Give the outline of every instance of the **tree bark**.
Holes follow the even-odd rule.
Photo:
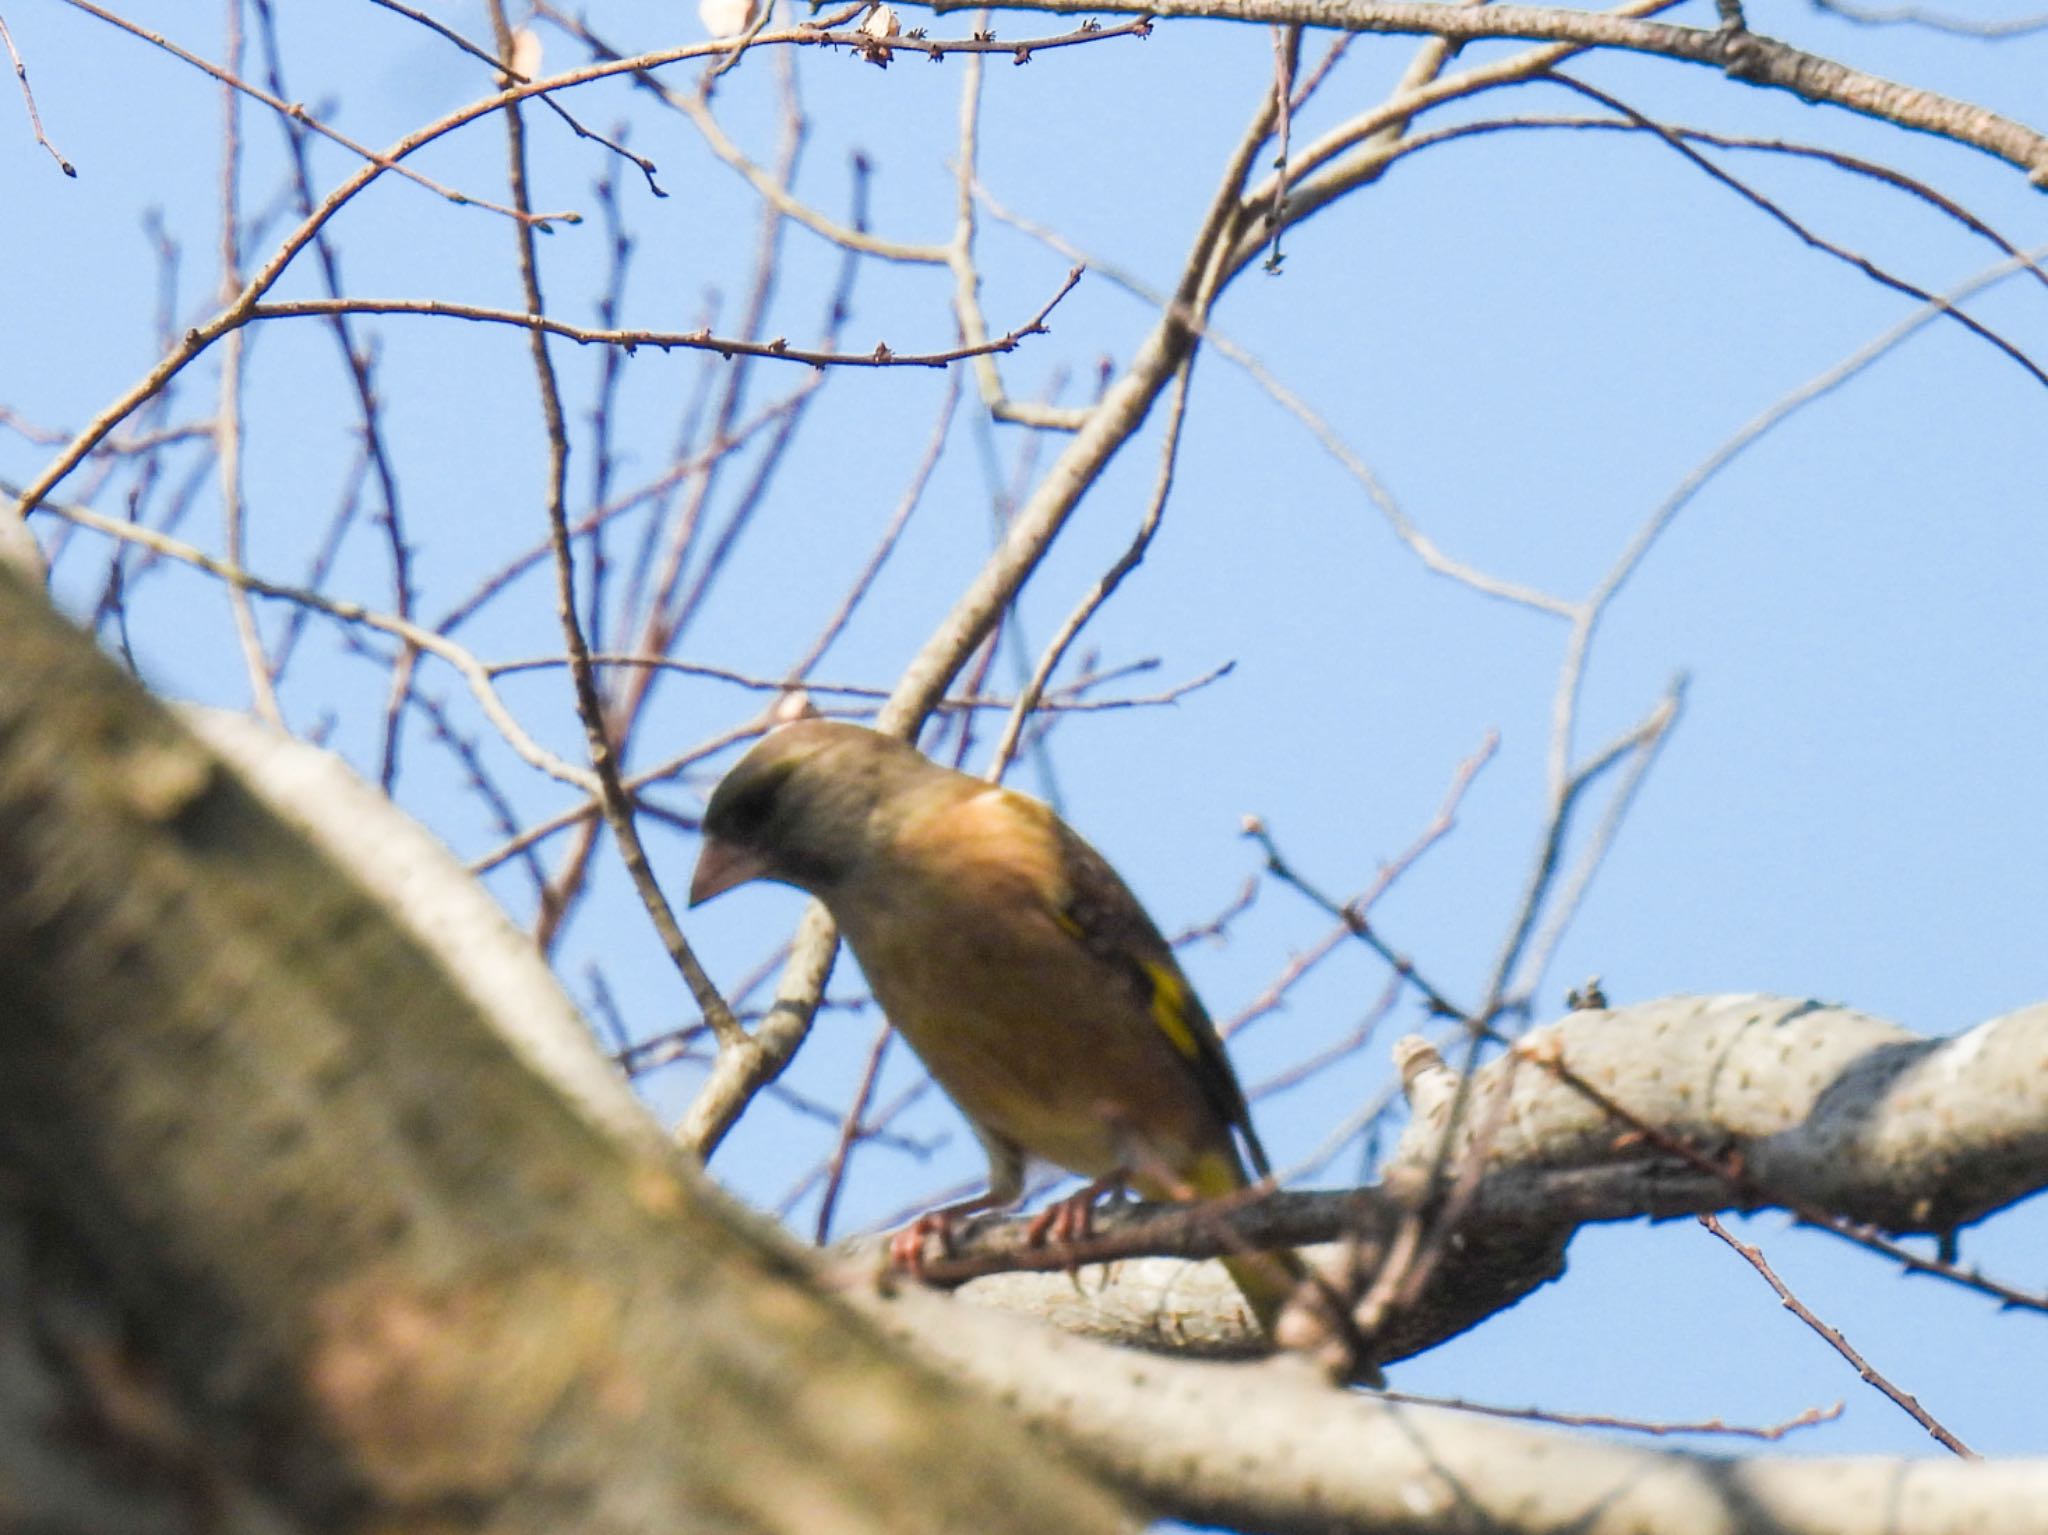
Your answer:
[[[9,572],[0,572],[0,1200],[0,1520],[11,1529],[577,1531],[1060,1529],[1126,1528],[1115,1503],[983,1402],[912,1364],[828,1295],[777,1235],[734,1208],[652,1134],[623,1133],[525,1065],[430,952]]]
[[[1399,1044],[1412,1118],[1375,1184],[1348,1190],[1280,1192],[1233,1205],[1106,1209],[1091,1240],[1054,1249],[1028,1242],[1028,1221],[990,1222],[964,1232],[927,1273],[990,1305],[1048,1318],[1065,1331],[1177,1354],[1247,1357],[1269,1347],[1219,1266],[1203,1259],[1242,1248],[1300,1247],[1342,1287],[1368,1283],[1404,1220],[1429,1204],[1436,1168],[1473,1172],[1429,1282],[1376,1326],[1373,1356],[1386,1364],[1439,1345],[1564,1274],[1569,1240],[1588,1223],[1776,1208],[1871,1237],[1953,1233],[2048,1186],[2048,1004],[2033,1004],[1950,1037],[1925,1037],[1849,1008],[1767,995],[1729,994],[1580,1010],[1530,1031],[1465,1083],[1418,1039]]]

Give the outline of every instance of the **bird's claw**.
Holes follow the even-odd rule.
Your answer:
[[[1037,1247],[1050,1243],[1065,1244],[1084,1240],[1093,1234],[1096,1203],[1107,1186],[1106,1181],[1098,1181],[1051,1205],[1033,1217],[1026,1231],[1026,1246]]]
[[[891,1237],[889,1245],[890,1260],[893,1267],[922,1280],[925,1274],[927,1240],[937,1235],[940,1254],[945,1257],[952,1253],[955,1218],[949,1210],[935,1210],[921,1215]]]

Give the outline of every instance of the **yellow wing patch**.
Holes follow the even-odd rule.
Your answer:
[[[1149,960],[1139,960],[1140,965],[1151,987],[1150,1012],[1156,1024],[1182,1056],[1192,1061],[1201,1060],[1203,1051],[1188,1022],[1188,987],[1176,969],[1166,964]]]
[[[1200,1062],[1205,1053],[1189,1022],[1190,994],[1187,984],[1175,967],[1169,963],[1130,955],[1131,960],[1141,972],[1149,989],[1149,1012],[1154,1022],[1179,1054],[1191,1061]],[[1069,936],[1086,944],[1092,937],[1085,926],[1069,910],[1059,909],[1052,913],[1056,925]]]

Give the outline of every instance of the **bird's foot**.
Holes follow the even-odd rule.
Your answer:
[[[1124,1180],[1120,1173],[1093,1181],[1071,1195],[1052,1204],[1033,1218],[1026,1231],[1026,1245],[1032,1247],[1042,1246],[1049,1242],[1062,1244],[1084,1240],[1093,1233],[1093,1221],[1096,1204],[1103,1194],[1122,1186]]]
[[[924,1276],[928,1238],[937,1236],[940,1255],[950,1255],[953,1249],[953,1234],[958,1215],[950,1207],[927,1212],[893,1235],[889,1244],[891,1266],[921,1280]]]
[[[965,1218],[991,1210],[1008,1208],[1014,1201],[1013,1195],[992,1190],[976,1198],[926,1212],[891,1237],[889,1247],[891,1265],[923,1280],[928,1239],[937,1236],[939,1256],[945,1257],[954,1254],[954,1235]]]

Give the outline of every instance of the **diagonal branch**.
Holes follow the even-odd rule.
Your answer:
[[[1745,83],[1790,91],[1808,102],[1830,105],[1971,145],[2025,170],[2036,185],[2048,188],[2048,137],[2010,118],[1966,102],[1882,78],[1747,31],[1689,27],[1569,9],[1510,4],[1470,8],[1419,0],[1108,0],[1018,0],[1012,8],[1053,13],[1140,12],[1161,18],[1200,18],[1270,25],[1295,24],[1344,31],[1436,36],[1459,44],[1491,39],[1515,39],[1621,49],[1724,70]],[[978,0],[933,0],[939,13],[967,8]]]

